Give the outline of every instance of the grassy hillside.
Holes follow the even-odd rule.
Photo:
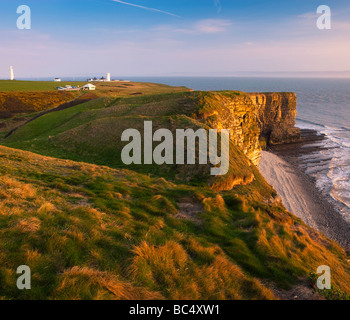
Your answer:
[[[212,106],[213,94],[150,84],[131,84],[126,88],[100,89],[95,100],[46,114],[20,127],[9,137],[1,140],[0,155],[0,298],[7,299],[277,299],[280,291],[302,283],[321,265],[329,265],[332,271],[332,285],[341,291],[350,292],[350,273],[347,255],[341,247],[310,228],[284,209],[276,197],[276,193],[238,146],[230,142],[230,170],[226,176],[213,178],[209,174],[209,166],[165,166],[145,165],[125,167],[119,156],[123,145],[120,140],[121,133],[128,128],[143,129],[144,120],[152,120],[155,128],[167,128],[173,131],[177,128],[207,128],[218,120],[212,107],[223,113],[229,109]],[[16,268],[23,263],[31,267],[33,278],[31,291],[16,290]],[[224,96],[242,96],[239,92],[222,92]],[[135,94],[135,89],[143,87],[144,93]],[[254,129],[254,122],[246,122]],[[240,116],[246,117],[242,110]]]
[[[45,157],[27,152],[0,147],[0,260],[0,296],[4,299],[154,299],[273,299],[274,295],[270,287],[288,288],[322,264],[327,264],[332,268],[334,276],[333,285],[342,290],[349,290],[350,277],[346,255],[340,247],[304,225],[280,206],[263,204],[262,198],[274,192],[255,170],[256,180],[250,187],[256,192],[252,199],[238,194],[247,192],[238,188],[230,192],[216,193],[209,189],[172,183],[163,178],[153,178],[127,170],[116,170],[105,167]],[[30,266],[32,273],[32,290],[18,291],[15,286],[17,276],[15,270],[21,263]],[[262,196],[259,190],[265,190]]]
[[[121,152],[126,143],[122,143],[120,139],[123,131],[132,127],[143,133],[144,121],[149,120],[153,121],[153,129],[167,128],[175,132],[176,128],[208,128],[204,122],[196,120],[196,114],[201,107],[201,99],[204,93],[180,92],[132,97],[122,97],[115,99],[111,97],[105,97],[61,111],[47,114],[35,120],[20,128],[9,137],[1,142],[10,147],[36,152],[40,154],[109,166],[115,168],[125,168],[121,158]],[[207,183],[211,179],[210,174],[210,166],[170,166],[136,165],[126,167],[142,173],[148,173],[189,182]],[[237,181],[251,181],[252,175],[252,170],[249,163],[238,146],[231,144],[230,149],[230,172],[224,177],[216,178],[218,188],[229,188]]]
[[[88,92],[58,92],[56,88],[67,84],[81,86],[86,82],[70,82],[64,83],[48,82],[26,81],[0,81],[0,137],[4,137],[12,130],[26,123],[28,120],[37,116],[42,112],[46,112],[59,106],[62,109],[83,103],[90,100],[103,97],[117,98],[118,97],[132,96],[139,97],[144,95],[183,92],[189,91],[189,89],[182,87],[171,87],[166,85],[149,83],[121,82],[95,83],[97,90]]]

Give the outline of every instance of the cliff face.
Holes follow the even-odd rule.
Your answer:
[[[260,136],[261,140],[265,140],[267,144],[276,144],[296,142],[300,140],[300,130],[294,126],[297,113],[297,99],[295,93],[264,93],[266,94],[257,93],[249,94],[254,106],[257,108],[257,118],[260,131]]]
[[[201,116],[210,127],[221,129],[228,128],[231,130],[231,139],[233,143],[240,147],[244,153],[255,165],[259,164],[262,145],[288,143],[300,140],[300,132],[298,128],[295,128],[295,119],[297,112],[297,101],[295,93],[253,93],[247,94],[239,92],[218,92],[206,94],[202,100],[202,107],[200,111]]]
[[[258,164],[259,162],[261,149],[259,141],[260,129],[258,124],[256,107],[248,95],[239,93],[231,92],[226,92],[224,93],[209,93],[203,100],[201,113],[205,121],[210,127],[219,129],[230,129],[232,142],[239,147],[254,164]]]

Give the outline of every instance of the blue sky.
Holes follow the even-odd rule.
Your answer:
[[[311,0],[285,0],[281,1],[263,0],[125,0],[69,0],[0,0],[0,33],[1,39],[0,62],[0,78],[8,77],[9,65],[14,66],[17,77],[70,76],[83,76],[104,74],[109,71],[115,76],[228,75],[232,73],[261,71],[266,72],[341,71],[350,70],[350,3],[346,0],[325,0],[332,10],[332,30],[319,30],[316,26],[316,9],[322,3]],[[19,15],[15,12],[18,6],[24,4],[30,6],[32,13],[32,30],[17,30],[16,21]]]

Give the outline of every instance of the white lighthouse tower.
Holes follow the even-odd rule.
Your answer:
[[[107,76],[106,81],[109,82],[111,81],[111,74],[109,73],[107,73]]]
[[[14,71],[12,65],[10,68],[10,80],[14,80]]]

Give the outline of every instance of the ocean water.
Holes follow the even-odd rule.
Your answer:
[[[291,91],[296,92],[298,100],[298,107],[297,126],[301,128],[314,129],[326,135],[327,139],[320,142],[321,146],[327,147],[321,150],[302,157],[302,163],[307,173],[316,179],[316,184],[320,191],[332,197],[336,206],[343,214],[346,219],[350,221],[350,79],[310,79],[266,78],[194,77],[185,77],[169,78],[164,77],[160,78],[128,78],[135,81],[146,81],[181,86],[186,86],[195,90],[238,90],[248,92],[278,92]]]

